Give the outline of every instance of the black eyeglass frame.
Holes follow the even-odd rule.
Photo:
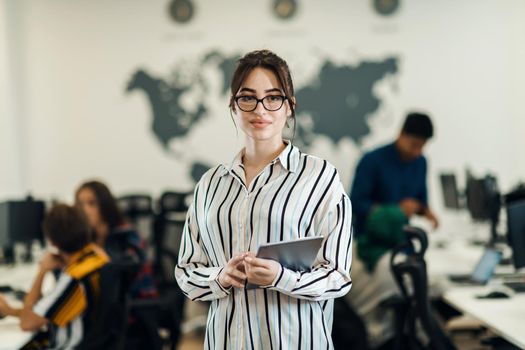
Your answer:
[[[263,107],[268,111],[277,111],[281,109],[284,104],[285,100],[289,100],[287,96],[281,95],[268,95],[260,99],[255,98],[257,97],[251,96],[242,95],[240,96],[236,96],[234,99],[236,104],[239,108],[242,111],[246,112],[250,112],[254,111],[257,107],[259,103],[262,103]],[[239,105],[239,100],[242,98],[246,98],[244,97],[249,97],[255,99],[256,103],[253,108],[248,110],[244,109]],[[264,100],[271,97],[278,97],[282,99],[281,104],[278,108],[274,109],[270,109],[265,105]]]

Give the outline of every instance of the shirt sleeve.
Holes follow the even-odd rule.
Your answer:
[[[210,263],[204,248],[202,240],[200,237],[200,231],[196,214],[196,207],[200,201],[199,194],[200,185],[196,185],[193,204],[188,211],[182,237],[179,255],[179,261],[175,268],[175,277],[183,293],[192,300],[212,300],[225,297],[230,294],[230,289],[224,289],[218,281],[218,277],[223,267],[210,267]]]
[[[38,315],[47,319],[52,323],[60,327],[64,326],[78,317],[85,311],[87,304],[86,296],[83,286],[77,281],[67,274],[63,272],[60,276],[54,289],[37,302],[32,310]]]
[[[424,207],[428,207],[428,199],[427,178],[427,162],[425,158],[423,156],[422,161],[421,180],[420,185],[419,194],[417,199],[422,203]]]
[[[350,274],[352,254],[352,234],[351,224],[352,210],[350,200],[346,194],[338,177],[330,191],[332,197],[328,202],[326,208],[318,213],[319,219],[314,231],[314,235],[321,235],[325,237],[322,247],[317,255],[312,271],[297,272],[281,266],[280,271],[269,288],[300,299],[321,300],[343,296],[350,290],[352,284]]]
[[[375,170],[375,166],[373,161],[369,155],[365,155],[357,165],[351,191],[351,197],[354,213],[359,217],[363,218],[368,215],[374,203],[372,197],[374,189]]]

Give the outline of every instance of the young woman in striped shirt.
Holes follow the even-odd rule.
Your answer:
[[[179,262],[175,269],[176,278],[183,292],[192,300],[210,300],[205,343],[206,349],[333,349],[331,334],[334,298],[345,295],[351,287],[350,271],[351,263],[351,205],[335,168],[325,160],[301,152],[288,141],[283,139],[283,131],[288,120],[295,118],[295,98],[290,72],[284,60],[268,50],[249,52],[240,59],[232,79],[230,106],[235,122],[245,134],[245,146],[229,165],[220,165],[208,171],[196,186],[193,204],[188,213],[180,250]],[[324,241],[311,270],[298,272],[285,268],[275,261],[256,258],[254,253],[260,244],[298,239],[313,236],[324,236]],[[246,281],[258,285],[258,289],[244,289]]]

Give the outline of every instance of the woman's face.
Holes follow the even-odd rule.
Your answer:
[[[93,191],[89,188],[85,188],[80,190],[77,196],[77,206],[83,211],[87,218],[90,226],[93,228],[99,226],[102,221],[99,208],[97,199]]]
[[[265,109],[262,102],[258,103],[256,109],[250,112],[245,112],[239,108],[239,104],[244,105],[255,104],[253,98],[262,99],[267,97],[265,103],[273,109],[280,104],[279,96],[284,96],[284,92],[280,86],[277,78],[273,72],[267,69],[257,67],[251,71],[242,84],[235,97],[243,96],[240,101],[235,102],[235,113],[238,124],[247,137],[257,141],[261,141],[275,139],[281,140],[284,127],[287,119],[291,114],[290,105],[286,99],[281,108],[275,111],[270,111]],[[250,108],[243,107],[245,110]]]

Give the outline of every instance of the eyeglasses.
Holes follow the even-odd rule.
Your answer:
[[[268,95],[261,99],[258,99],[254,96],[239,96],[235,97],[235,101],[237,105],[242,111],[246,112],[250,112],[254,111],[257,107],[258,103],[261,102],[264,108],[269,111],[276,111],[280,109],[288,98],[284,96],[280,95]]]

